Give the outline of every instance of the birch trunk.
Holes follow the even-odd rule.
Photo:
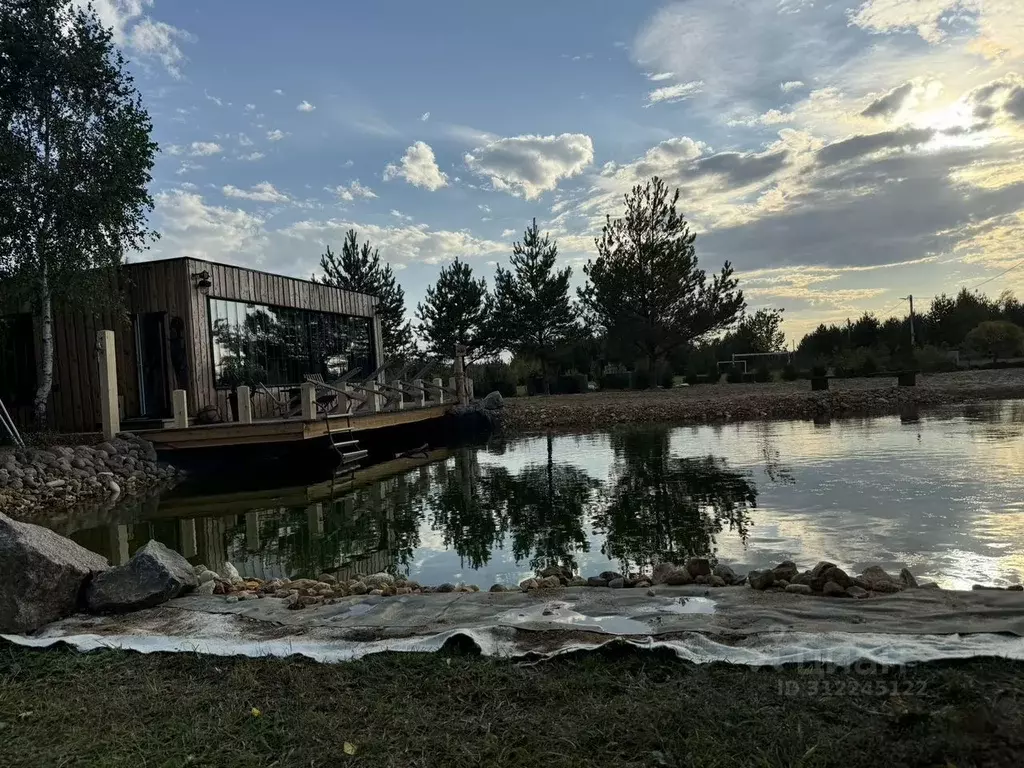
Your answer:
[[[42,266],[39,287],[39,300],[41,327],[42,348],[39,363],[39,379],[34,401],[35,422],[38,429],[43,429],[47,428],[48,402],[53,383],[53,366],[54,350],[52,302],[47,266],[44,259]]]

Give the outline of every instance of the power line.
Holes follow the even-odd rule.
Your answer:
[[[996,275],[989,278],[974,286],[969,290],[973,291],[986,284],[1004,275],[1020,266],[1024,265],[1024,260],[1022,260]]]

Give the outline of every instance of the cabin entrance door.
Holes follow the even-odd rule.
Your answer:
[[[165,418],[170,416],[170,400],[168,391],[166,312],[152,312],[135,315],[134,325],[139,384],[140,416],[148,418]]]

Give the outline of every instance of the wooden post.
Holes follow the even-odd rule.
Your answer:
[[[247,551],[254,552],[258,551],[260,547],[259,526],[259,512],[250,512],[245,514],[246,547]]]
[[[312,383],[306,382],[301,385],[300,399],[302,420],[311,421],[316,419],[316,391],[315,387]]]
[[[182,555],[187,558],[193,557],[198,553],[195,519],[183,519],[179,521],[180,541],[180,550]]]
[[[391,385],[398,390],[397,395],[397,399],[396,410],[400,411],[404,409],[404,392],[401,380],[395,379]]]
[[[189,422],[187,398],[187,391],[178,389],[172,392],[172,407],[174,427],[183,429],[189,427]]]
[[[312,537],[317,538],[322,537],[324,532],[323,515],[323,507],[322,503],[318,502],[307,507],[307,524]]]
[[[120,432],[120,414],[117,389],[117,375],[114,332],[110,330],[102,330],[97,332],[97,342],[96,347],[100,377],[101,413],[102,430],[105,439],[110,440]]]
[[[472,378],[467,377],[466,380],[467,396],[469,402],[475,399],[474,387]]]
[[[437,394],[437,400],[438,404],[444,404],[444,397],[443,380],[440,378],[433,378],[433,384],[434,388]]]
[[[468,397],[465,379],[464,367],[465,345],[457,344],[455,350],[455,360],[454,364],[455,380],[455,387],[458,402],[462,405],[468,405]]]
[[[237,408],[238,423],[245,424],[251,424],[253,420],[252,411],[251,391],[249,387],[245,385],[239,385],[236,390]]]
[[[426,392],[424,386],[424,381],[421,379],[417,379],[413,381],[416,393],[414,402],[416,406],[421,408],[426,406]]]

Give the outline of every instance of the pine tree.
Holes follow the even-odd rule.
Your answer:
[[[150,140],[151,122],[122,57],[113,44],[113,32],[103,26],[93,7],[82,8],[72,0],[0,0],[0,276],[6,289],[32,305],[41,340],[34,408],[37,423],[44,427],[53,380],[54,344],[53,311],[55,304],[96,310],[103,304],[117,304],[119,293],[111,288],[126,251],[142,250],[157,235],[147,227],[147,215],[154,205],[147,188],[157,146]]]
[[[563,341],[572,328],[577,314],[569,298],[570,266],[556,271],[557,245],[545,234],[542,238],[535,218],[530,226],[525,230],[523,240],[514,243],[510,272],[498,267],[495,278],[494,335],[499,345],[516,353],[536,358],[547,372],[554,346]]]
[[[373,295],[378,298],[378,313],[381,319],[383,349],[387,355],[409,353],[412,346],[411,326],[405,319],[405,292],[397,282],[390,264],[382,262],[377,248],[373,248],[369,241],[359,244],[356,230],[352,229],[347,232],[340,256],[332,251],[329,246],[321,258],[322,282],[346,290]]]
[[[417,306],[417,317],[420,322],[417,331],[426,343],[428,353],[446,360],[453,359],[456,344],[465,345],[469,351],[469,358],[478,359],[494,351],[488,319],[492,305],[484,279],[475,280],[470,265],[457,259],[452,264],[442,269],[435,285],[427,287],[425,300]]]
[[[652,371],[660,360],[681,346],[701,340],[732,325],[746,306],[730,263],[726,261],[720,273],[709,280],[703,270],[699,269],[694,244],[696,236],[676,207],[679,197],[679,189],[670,199],[667,184],[656,176],[645,185],[637,185],[625,197],[626,213],[624,218],[607,220],[597,244],[598,257],[583,268],[590,282],[579,294],[592,319],[616,339],[646,358]]]

